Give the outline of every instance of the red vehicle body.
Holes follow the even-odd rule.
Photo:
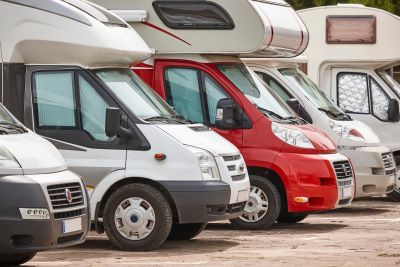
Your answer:
[[[241,151],[245,159],[251,177],[257,176],[262,177],[272,182],[279,192],[281,200],[281,209],[278,220],[284,222],[296,222],[302,220],[310,213],[333,209],[337,207],[349,205],[352,199],[343,199],[338,181],[340,174],[336,163],[348,162],[347,158],[337,153],[335,146],[328,136],[322,131],[309,124],[298,125],[289,123],[285,127],[300,131],[308,137],[315,149],[297,147],[286,143],[276,136],[271,129],[273,121],[256,107],[235,85],[231,80],[218,69],[218,64],[244,64],[238,59],[220,57],[211,61],[203,60],[191,60],[188,54],[187,59],[169,58],[155,58],[154,65],[142,64],[135,67],[134,71],[158,93],[164,99],[169,100],[166,93],[166,81],[165,72],[170,68],[183,68],[194,69],[211,77],[241,108],[251,122],[251,127],[244,129],[221,130],[212,125],[206,117],[203,123],[210,127],[238,147]],[[262,226],[253,227],[245,225],[250,228],[259,228]]]

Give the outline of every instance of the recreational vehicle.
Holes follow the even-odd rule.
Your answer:
[[[0,252],[0,266],[14,266],[22,264],[33,258],[37,252],[41,251],[69,246],[83,243],[89,228],[89,215],[88,200],[83,181],[80,177],[68,170],[65,161],[55,147],[50,143],[29,130],[24,126],[0,104]]]
[[[381,145],[379,139],[372,129],[363,123],[354,119],[335,104],[297,67],[307,62],[305,57],[300,56],[293,59],[246,59],[245,61],[260,77],[266,83],[298,114],[310,123],[327,132],[338,148],[340,153],[350,158],[353,165],[356,177],[356,198],[384,195],[393,191],[395,181],[396,171],[394,160],[390,151],[387,147]]]
[[[303,220],[310,213],[350,205],[354,194],[354,178],[351,164],[347,157],[337,153],[335,146],[325,133],[306,123],[292,112],[286,104],[249,69],[245,66],[238,56],[259,57],[290,57],[301,53],[307,45],[308,35],[306,29],[292,8],[285,1],[255,1],[249,0],[227,1],[156,1],[140,0],[136,1],[120,0],[111,1],[95,0],[120,15],[133,27],[156,52],[155,56],[145,64],[138,65],[135,70],[147,83],[186,119],[207,125],[236,145],[241,151],[248,166],[251,186],[250,199],[246,205],[244,214],[239,218],[230,221],[240,228],[257,229],[269,228],[276,220],[283,222],[297,222]]]
[[[105,232],[116,247],[125,250],[148,250],[157,248],[167,239],[189,239],[199,234],[208,221],[224,220],[240,216],[249,197],[249,176],[242,156],[236,147],[203,125],[190,123],[181,117],[129,69],[130,64],[138,63],[151,55],[151,50],[137,33],[117,16],[90,2],[77,0],[45,0],[39,1],[9,0],[0,2],[1,22],[0,32],[3,78],[1,91],[2,101],[25,125],[40,135],[44,136],[60,150],[70,168],[83,177],[89,191],[91,208],[91,219],[98,233]]]
[[[302,10],[298,12],[310,32],[310,43],[304,54],[308,55],[307,74],[325,93],[329,98],[354,119],[361,121],[375,130],[383,145],[391,149],[397,168],[396,188],[389,196],[400,201],[400,141],[398,137],[400,133],[399,109],[400,91],[400,86],[386,70],[392,66],[398,65],[400,61],[400,51],[398,47],[398,36],[392,30],[400,27],[400,17],[379,9],[366,7],[361,5],[346,4],[342,5],[322,7]]]

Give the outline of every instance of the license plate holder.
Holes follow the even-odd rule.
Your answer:
[[[343,188],[342,191],[342,199],[346,199],[352,197],[352,188],[350,187],[345,187],[347,188]]]
[[[62,230],[63,234],[65,234],[80,231],[82,230],[82,219],[80,218],[76,218],[72,219],[64,220],[62,222]]]
[[[249,197],[249,191],[247,190],[243,190],[238,192],[237,202],[241,202],[248,201]]]

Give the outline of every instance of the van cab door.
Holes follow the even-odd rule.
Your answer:
[[[400,134],[400,127],[399,122],[390,122],[388,117],[389,101],[393,99],[399,100],[375,72],[363,69],[347,68],[332,68],[331,88],[330,95],[333,101],[347,113],[351,115],[355,119],[362,121],[375,130],[383,143],[393,149],[392,143],[398,143],[398,134]]]
[[[28,107],[30,104],[33,111],[33,119],[31,126],[37,133],[45,137],[57,147],[64,157],[70,169],[83,177],[87,185],[95,187],[105,177],[117,170],[124,170],[126,161],[126,143],[117,137],[109,138],[105,132],[106,107],[118,107],[108,94],[104,91],[88,73],[81,69],[67,68],[54,69],[54,67],[32,67],[27,72],[29,79],[27,83],[31,89],[31,103],[25,103]]]
[[[156,74],[160,71],[163,73],[163,80],[162,80],[166,101],[181,115],[194,123],[201,123],[210,127],[222,136],[239,148],[243,147],[243,132],[241,129],[227,130],[220,130],[215,128],[216,115],[217,109],[217,104],[220,99],[227,98],[234,98],[225,91],[223,86],[209,73],[205,70],[190,66],[178,66],[175,64],[164,64],[157,67]],[[240,107],[240,103],[234,99],[237,103]]]

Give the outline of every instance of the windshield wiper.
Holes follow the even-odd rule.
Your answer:
[[[327,114],[332,116],[332,117],[346,120],[350,121],[351,119],[351,118],[348,114],[344,113],[336,113],[326,109],[322,108],[319,108],[317,109]]]
[[[255,105],[260,111],[268,116],[271,116],[279,120],[285,120],[285,118],[278,114],[270,110],[260,107],[259,106],[255,104]]]
[[[0,127],[3,128],[2,130],[6,129],[9,132],[11,130],[17,131],[21,133],[25,133],[28,132],[24,126],[15,123],[3,122],[5,121],[0,121]]]
[[[179,115],[175,115],[173,116],[155,116],[144,119],[146,121],[156,121],[165,122],[172,121],[177,122],[183,124],[187,124],[188,122],[189,121],[185,119],[181,116]]]

